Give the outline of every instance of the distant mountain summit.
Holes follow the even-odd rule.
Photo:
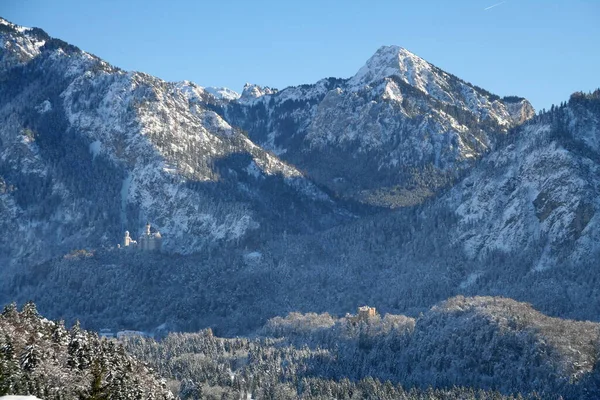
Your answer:
[[[368,86],[372,86],[385,79],[395,76],[399,77],[406,83],[441,102],[470,110],[475,113],[479,113],[480,118],[493,118],[502,126],[510,127],[519,124],[532,117],[534,113],[532,106],[523,98],[505,98],[501,99],[478,87],[472,85],[454,76],[443,71],[402,47],[396,46],[383,46],[376,52],[348,83],[355,91]],[[390,98],[394,98],[394,94],[390,92]],[[491,107],[487,106],[491,100]]]
[[[223,87],[206,87],[205,90],[210,93],[218,99],[223,100],[235,100],[239,98],[240,94],[230,89]]]
[[[372,205],[395,207],[417,204],[454,180],[456,176],[493,147],[497,138],[506,134],[509,129],[530,119],[534,114],[532,106],[524,98],[512,97],[503,99],[441,70],[403,48],[396,46],[386,46],[379,49],[351,79],[325,79],[314,84],[288,88],[278,91],[247,85],[240,99],[225,104],[223,116],[228,122],[246,129],[254,141],[307,172],[310,177],[339,196]]]

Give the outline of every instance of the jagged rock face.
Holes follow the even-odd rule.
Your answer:
[[[354,77],[346,80],[326,79],[315,84],[289,88],[279,91],[247,85],[240,99],[226,104],[224,115],[229,122],[247,129],[253,140],[303,169],[318,182],[340,195],[368,203],[394,207],[418,203],[454,178],[457,173],[468,168],[494,145],[495,141],[513,127],[526,121],[535,114],[531,105],[524,99],[512,97],[502,99],[446,73],[399,46],[381,47]]]
[[[14,232],[19,241],[6,238],[2,256],[15,260],[30,257],[40,259],[81,246],[115,245],[126,228],[136,237],[147,219],[164,234],[166,250],[187,253],[218,241],[242,240],[260,226],[264,229],[281,214],[329,213],[336,208],[331,200],[294,167],[265,152],[209,108],[219,100],[214,94],[188,82],[172,84],[142,73],[125,72],[75,47],[51,38],[39,29],[21,28],[0,19],[0,116],[5,123],[0,128],[0,175],[3,189],[0,198],[3,210],[0,225],[5,231]],[[336,219],[311,220],[302,216],[299,221],[281,229],[307,229]]]

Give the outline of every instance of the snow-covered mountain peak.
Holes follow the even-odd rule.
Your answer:
[[[385,46],[380,48],[351,79],[328,78],[313,84],[287,88],[275,93],[254,85],[246,85],[240,100],[231,103],[225,113],[225,118],[230,124],[247,130],[252,140],[300,167],[341,196],[346,196],[380,205],[413,205],[424,198],[393,194],[381,202],[384,191],[405,185],[417,175],[429,174],[424,165],[431,165],[440,178],[436,182],[450,182],[455,171],[471,168],[474,161],[494,147],[497,140],[511,128],[526,121],[534,115],[533,107],[524,99],[514,96],[503,99],[446,72],[399,46]],[[415,167],[420,172],[408,174],[402,171]]]
[[[186,80],[178,82],[177,81],[174,85],[191,103],[203,101],[206,98],[207,94],[206,90],[202,87],[198,85],[193,82]]]
[[[258,85],[254,84],[246,83],[244,86],[242,94],[239,98],[239,102],[243,104],[250,104],[255,102],[259,98],[263,96],[273,94],[278,92],[279,90],[268,87],[262,87]]]
[[[205,101],[208,94],[218,100],[229,101],[237,100],[241,95],[230,89],[223,87],[202,87],[193,82],[186,80],[175,83],[176,87],[183,92],[186,97],[190,100],[194,100]]]
[[[444,71],[407,50],[398,46],[382,46],[348,82],[348,89],[355,92],[368,88],[378,91],[386,98],[399,101],[403,98],[403,90],[391,81],[398,79],[436,100],[472,112],[483,120],[489,118],[494,120],[505,129],[523,123],[532,117],[535,113],[528,101],[522,98],[510,96],[503,99]]]
[[[431,75],[432,65],[409,51],[399,46],[381,46],[376,52],[357,73],[349,82],[350,86],[356,89],[359,89],[365,86],[371,86],[376,82],[392,76],[399,76],[408,83],[422,90],[427,93],[427,78]]]

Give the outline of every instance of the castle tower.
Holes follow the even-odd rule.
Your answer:
[[[140,250],[145,251],[160,251],[162,246],[162,238],[160,232],[157,231],[154,233],[151,232],[151,226],[148,221],[145,228],[145,232],[140,236],[139,241]]]
[[[125,231],[125,234],[123,240],[123,247],[127,247],[129,246],[131,242],[131,238],[129,232],[130,231]]]
[[[371,318],[376,316],[376,307],[363,306],[358,308],[358,320],[367,321]]]
[[[146,225],[146,235],[147,245],[146,249],[149,251],[151,251],[155,250],[155,242],[154,237],[151,233],[151,226],[149,222]]]
[[[154,249],[158,251],[160,251],[162,247],[162,237],[160,233],[160,232],[157,231],[154,235]]]

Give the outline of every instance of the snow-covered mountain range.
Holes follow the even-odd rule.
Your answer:
[[[237,333],[271,316],[297,310],[345,313],[361,303],[373,304],[385,311],[417,313],[452,295],[503,295],[527,302],[553,316],[596,319],[600,296],[597,290],[600,232],[598,218],[600,178],[600,92],[575,94],[565,103],[537,116],[526,99],[514,96],[501,98],[436,67],[399,46],[381,47],[352,78],[327,78],[315,83],[279,90],[247,84],[241,95],[224,88],[206,88],[188,81],[170,83],[140,72],[127,72],[37,29],[22,28],[0,19],[0,149],[0,229],[11,234],[0,236],[0,260],[3,265],[21,265],[18,271],[2,268],[5,299],[34,298],[51,315],[58,303],[52,293],[75,293],[85,287],[90,298],[59,303],[68,318],[88,313],[93,325],[102,323],[124,312],[118,305],[103,303],[103,292],[118,292],[123,298],[136,293],[154,298],[128,303],[130,315],[149,315],[148,304],[165,303],[165,313],[140,318],[147,328],[171,318],[175,327],[223,326],[227,333]],[[147,220],[163,234],[165,254],[145,259],[112,251],[125,229],[138,233]],[[82,248],[102,253],[96,257],[61,256]],[[121,271],[126,280],[114,279],[114,267],[123,265],[142,267]],[[180,315],[184,308],[197,317],[191,322]],[[195,296],[181,298],[182,287]],[[104,308],[91,316],[98,303]]]

